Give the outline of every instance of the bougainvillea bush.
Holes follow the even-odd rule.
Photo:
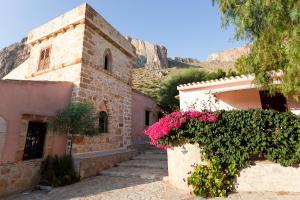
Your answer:
[[[206,160],[207,165],[196,165],[194,171],[188,179],[188,184],[192,186],[196,195],[207,197],[225,196],[234,190],[234,179],[237,177],[240,170],[249,166],[257,160],[266,159],[285,166],[293,166],[298,167],[300,162],[300,121],[298,117],[290,112],[280,112],[269,110],[254,109],[246,111],[239,110],[225,111],[219,111],[214,113],[193,111],[187,112],[174,112],[162,118],[155,124],[150,127],[145,132],[150,138],[153,145],[162,148],[168,148],[185,143],[198,143],[201,147],[202,158]]]
[[[169,114],[160,119],[160,120],[148,128],[144,133],[151,139],[151,144],[163,149],[169,148],[177,143],[181,142],[187,139],[193,135],[182,135],[182,130],[187,129],[189,125],[196,123],[196,124],[209,123],[216,122],[217,118],[215,114],[207,112],[190,111],[186,112],[181,112],[177,111]]]

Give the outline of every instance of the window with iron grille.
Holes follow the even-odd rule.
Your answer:
[[[47,123],[33,122],[30,121],[28,125],[27,135],[26,136],[26,140],[23,157],[23,160],[27,160],[41,158],[43,157],[43,154],[45,139],[47,128]]]
[[[108,116],[106,112],[105,111],[101,111],[99,114],[99,132],[102,133],[107,133],[108,131]]]
[[[50,62],[50,47],[49,47],[42,49],[40,53],[40,57],[39,62],[38,70],[43,70],[49,68]]]

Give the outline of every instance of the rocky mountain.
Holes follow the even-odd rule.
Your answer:
[[[207,59],[208,62],[216,62],[214,61],[221,62],[233,62],[237,59],[244,55],[246,55],[250,53],[250,46],[248,45],[244,45],[246,46],[243,46],[226,50],[214,53],[209,55]]]
[[[190,63],[191,64],[193,63],[196,64],[201,62],[197,59],[191,58],[174,57],[174,60],[179,62],[186,63]]]
[[[134,63],[135,67],[139,68],[143,68],[151,70],[155,70],[164,69],[168,67],[168,65],[167,48],[161,45],[157,45],[146,41],[141,40],[128,37],[126,37],[136,49],[137,58]]]
[[[10,72],[12,70],[22,63],[29,57],[30,51],[28,47],[25,43],[26,43],[27,38],[25,38],[18,42],[13,44],[0,50],[0,79]]]
[[[177,62],[175,65],[179,65],[177,64],[182,63],[195,66],[201,66],[201,67],[206,69],[212,71],[219,69],[225,70],[226,71],[230,69],[234,69],[234,64],[237,59],[244,55],[245,55],[249,54],[250,50],[250,46],[248,45],[230,49],[218,52],[211,54],[208,56],[207,60],[201,61],[197,59],[192,58],[188,58],[176,57],[168,61],[172,64],[172,66],[175,64],[172,63]]]

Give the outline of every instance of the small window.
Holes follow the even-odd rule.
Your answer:
[[[105,52],[104,57],[104,69],[108,71],[111,71],[112,69],[112,57],[111,52],[108,48]]]
[[[108,131],[108,116],[106,112],[105,111],[101,111],[99,114],[99,132],[102,133],[107,133]]]
[[[26,140],[23,157],[23,160],[27,160],[41,158],[43,157],[44,145],[45,141],[45,137],[47,129],[47,125],[46,123],[34,122],[29,122],[28,127],[27,133]]]
[[[146,110],[145,113],[145,125],[148,126],[150,125],[150,114],[151,112]]]
[[[49,68],[50,62],[50,47],[48,47],[46,48],[41,50],[40,55],[38,70],[43,70]]]

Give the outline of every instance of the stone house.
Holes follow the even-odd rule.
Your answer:
[[[283,95],[278,93],[273,96],[268,95],[266,91],[261,90],[253,83],[254,79],[254,76],[249,76],[241,75],[243,76],[231,77],[217,80],[213,80],[187,84],[179,85],[177,88],[179,92],[180,106],[182,110],[194,109],[198,110],[202,110],[206,109],[211,110],[221,110],[242,109],[244,110],[256,108],[268,109],[272,109],[280,111],[290,111],[296,114],[300,114],[300,102],[296,102],[292,97],[285,98]]]
[[[153,99],[132,89],[131,78],[131,69],[133,65],[133,61],[136,56],[134,47],[100,15],[87,4],[83,4],[78,7],[64,14],[33,30],[28,34],[27,45],[29,46],[30,54],[28,59],[3,78],[0,83],[0,196],[23,190],[37,183],[39,166],[43,158],[48,155],[63,155],[68,149],[68,139],[66,135],[60,134],[51,134],[46,125],[49,118],[55,115],[58,110],[62,109],[71,101],[92,102],[99,113],[99,120],[106,125],[100,129],[101,134],[93,137],[76,136],[74,141],[73,152],[76,167],[82,178],[95,175],[101,170],[112,166],[121,161],[128,159],[135,154],[134,145],[147,143],[146,138],[142,136],[145,127],[156,121],[158,107]]]

